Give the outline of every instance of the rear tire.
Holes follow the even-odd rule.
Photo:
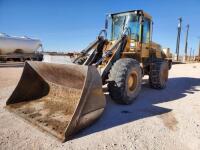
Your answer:
[[[113,66],[110,72],[109,77],[108,90],[112,99],[121,104],[130,104],[135,100],[139,93],[141,89],[141,82],[142,74],[141,69],[139,64],[136,60],[129,58],[125,58],[117,61]]]
[[[150,68],[149,79],[149,83],[152,88],[157,89],[162,89],[166,87],[166,84],[168,79],[168,75],[169,67],[167,62],[165,61],[161,62],[158,62],[151,64]]]

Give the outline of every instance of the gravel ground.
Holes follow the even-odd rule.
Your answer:
[[[128,149],[126,150],[134,149],[143,150],[147,149],[162,150],[160,149],[182,150],[187,149],[196,150],[200,150],[200,64],[180,64],[178,65],[174,65],[170,73],[170,77],[167,88],[163,90],[154,90],[149,88],[146,79],[144,82],[141,93],[133,105],[125,106],[117,105],[107,95],[107,105],[103,115],[96,123],[79,133],[73,140],[63,143],[62,143],[31,126],[30,124],[17,117],[13,114],[4,109],[7,98],[14,88],[18,81],[22,72],[22,68],[0,68],[0,149],[4,150],[9,149],[9,150],[16,149],[24,150],[31,149],[92,149]]]

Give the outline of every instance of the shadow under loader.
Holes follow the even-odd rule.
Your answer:
[[[192,94],[197,91],[200,91],[194,87],[196,86],[200,86],[200,79],[198,78],[180,77],[176,77],[178,78],[169,78],[168,83],[166,88],[162,90],[158,90],[152,89],[150,88],[148,83],[146,83],[142,86],[142,90],[136,101],[131,105],[124,106],[120,105],[117,104],[112,101],[109,95],[106,95],[107,103],[103,116],[96,123],[82,131],[76,136],[73,138],[78,138],[91,134],[105,130],[131,122],[149,117],[160,115],[167,113],[172,111],[172,109],[163,108],[158,106],[155,106],[155,104],[163,103],[180,99],[184,97],[188,94]]]

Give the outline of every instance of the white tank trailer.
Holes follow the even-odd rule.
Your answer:
[[[40,48],[42,51],[42,45],[41,41],[37,39],[33,39],[25,36],[21,37],[10,36],[3,33],[0,33],[0,61],[9,61],[7,60],[18,61],[35,60],[42,61],[43,57],[42,53],[38,51]]]

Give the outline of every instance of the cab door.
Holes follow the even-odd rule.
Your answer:
[[[149,57],[150,45],[150,37],[151,27],[151,23],[150,19],[146,18],[144,18],[142,26],[142,51],[141,56],[142,58],[146,58]]]

